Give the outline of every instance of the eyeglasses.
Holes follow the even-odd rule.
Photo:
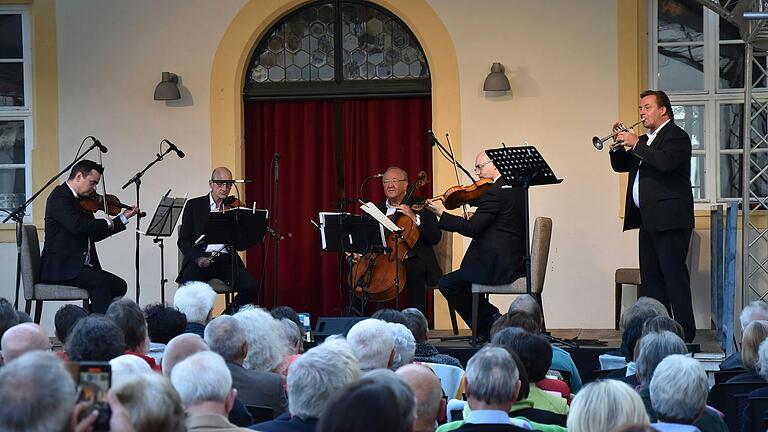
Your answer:
[[[493,162],[490,159],[480,164],[474,166],[474,169],[477,171],[481,170],[484,167]]]
[[[233,186],[234,182],[233,180],[210,180],[211,182],[219,187],[224,188]]]
[[[399,179],[391,179],[389,180],[384,180],[381,182],[385,185],[393,185],[402,182],[407,182],[407,180]]]

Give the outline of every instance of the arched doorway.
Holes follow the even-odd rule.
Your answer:
[[[246,72],[244,90],[244,175],[254,181],[247,186],[248,199],[272,210],[271,221],[278,215],[280,233],[278,282],[279,302],[314,315],[339,315],[348,301],[346,291],[341,289],[338,254],[320,252],[320,235],[311,223],[320,211],[348,211],[359,214],[357,202],[360,193],[374,200],[383,199],[380,183],[371,182],[361,191],[361,184],[366,177],[397,164],[413,174],[424,169],[431,178],[432,156],[425,134],[432,124],[430,71],[423,51],[417,39],[399,18],[381,6],[358,0],[328,0],[309,3],[282,16],[257,43]],[[248,254],[248,267],[253,272],[264,271],[264,306],[274,305],[273,239],[269,239],[262,248]],[[419,192],[426,196],[432,195],[430,187]],[[278,193],[273,186],[279,172]],[[403,295],[401,305],[408,304]]]

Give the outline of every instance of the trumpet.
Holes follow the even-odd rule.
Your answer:
[[[642,123],[643,121],[642,119],[631,126],[627,127],[622,123],[619,123],[618,127],[610,135],[600,138],[598,136],[594,136],[592,140],[593,146],[598,150],[602,150],[604,146],[604,142],[611,138],[615,138],[617,134],[621,132],[628,131],[634,127]],[[609,147],[613,149],[622,145],[623,143],[622,141],[618,141]]]

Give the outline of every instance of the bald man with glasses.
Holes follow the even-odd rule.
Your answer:
[[[438,283],[440,291],[468,325],[472,325],[472,306],[471,283],[498,285],[510,283],[525,273],[523,262],[525,246],[525,219],[523,188],[507,185],[498,170],[485,152],[481,151],[475,158],[475,173],[481,178],[488,178],[494,181],[492,187],[475,202],[470,204],[478,208],[469,219],[447,213],[441,202],[428,200],[428,208],[438,216],[440,229],[472,238],[459,269],[443,276]],[[477,327],[480,340],[487,340],[492,324],[500,315],[499,310],[481,295],[478,310],[478,320]]]
[[[242,261],[236,251],[232,251],[223,244],[209,244],[205,240],[197,242],[205,232],[205,226],[210,212],[221,212],[234,183],[231,171],[224,167],[217,167],[212,173],[209,182],[210,193],[187,201],[183,215],[177,244],[184,257],[181,269],[176,280],[179,284],[191,281],[198,281],[207,282],[213,278],[217,278],[231,285],[232,275],[232,259],[236,260],[234,273],[235,287],[238,293],[230,307],[233,312],[243,305],[252,303],[258,292],[259,285],[256,279],[248,273]]]

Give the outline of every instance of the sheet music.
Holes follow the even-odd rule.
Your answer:
[[[361,205],[361,209],[367,213],[371,216],[381,224],[389,231],[394,232],[400,231],[400,228],[389,219],[385,214],[381,212],[377,206],[371,202]]]

